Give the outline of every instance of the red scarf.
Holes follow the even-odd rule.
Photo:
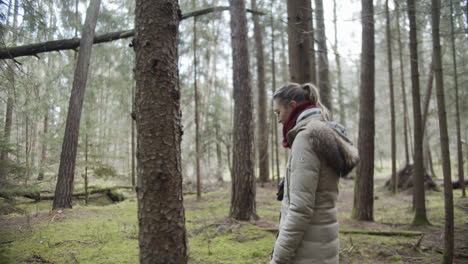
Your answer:
[[[291,113],[289,114],[287,122],[283,126],[283,140],[282,144],[285,148],[289,148],[291,147],[287,141],[286,136],[289,131],[296,125],[297,120],[301,113],[308,109],[314,108],[317,106],[310,104],[312,103],[309,100],[298,103]]]

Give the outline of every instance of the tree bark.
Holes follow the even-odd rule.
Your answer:
[[[12,124],[14,103],[13,97],[15,89],[15,73],[13,67],[15,66],[13,62],[9,62],[11,63],[6,63],[7,71],[7,100],[5,118],[4,128],[3,143],[6,148],[8,148],[10,141]],[[7,181],[8,165],[8,154],[9,150],[5,149],[0,152],[0,183]],[[15,0],[13,8],[13,32],[12,41],[15,46],[17,34],[17,22],[18,10],[19,6],[18,4],[18,0]],[[11,14],[9,9],[8,14],[8,18],[10,14]],[[8,19],[7,20],[7,27],[8,25]]]
[[[264,50],[262,27],[261,27],[258,16],[253,16],[254,28],[254,34],[256,49],[257,71],[257,77],[258,81],[257,85],[258,91],[258,109],[257,113],[258,127],[257,133],[258,143],[259,178],[262,184],[269,181],[269,164],[268,141],[268,132],[267,99],[265,84]],[[257,10],[256,0],[251,0],[251,6],[252,10]]]
[[[93,0],[89,5],[82,34],[83,38],[80,44],[80,49],[75,70],[73,85],[71,93],[68,111],[65,131],[60,160],[57,185],[55,191],[55,198],[53,204],[53,209],[64,208],[72,208],[71,202],[72,198],[75,166],[81,115],[91,54],[95,28],[99,12],[100,0]]]
[[[194,21],[193,32],[194,33],[193,42],[194,77],[194,97],[195,105],[194,109],[195,121],[195,141],[196,151],[195,155],[196,165],[196,171],[197,193],[197,199],[201,199],[201,184],[200,161],[200,134],[199,121],[200,117],[199,110],[199,97],[197,81],[197,36],[196,21],[196,17],[194,17]]]
[[[434,80],[434,58],[432,57],[429,67],[428,73],[428,77],[425,95],[424,97],[422,113],[422,133],[425,134],[425,130],[427,121],[428,114],[430,102],[430,98],[431,98]]]
[[[2,48],[0,50],[0,59],[12,59],[16,57],[27,56],[36,56],[41,53],[55,51],[76,49],[80,46],[81,38],[72,38],[70,39],[58,40],[26,45],[22,46]],[[129,38],[135,36],[135,29],[127,30],[102,34],[97,36],[93,40],[93,44],[108,42],[124,38]],[[225,11],[230,8],[226,6],[220,6],[218,7],[211,7],[182,14],[181,20],[193,17],[204,15],[213,12],[218,12]],[[247,11],[257,15],[265,15],[262,12],[254,10],[247,9]]]
[[[400,81],[402,96],[403,106],[403,110],[404,142],[405,155],[406,165],[410,164],[409,146],[408,141],[408,109],[406,97],[405,78],[404,70],[403,55],[403,47],[401,39],[400,20],[400,14],[398,2],[397,0],[394,0],[396,17],[397,35],[398,44],[399,58],[400,77]]]
[[[333,11],[334,33],[334,45],[335,61],[337,69],[337,83],[338,99],[338,103],[340,119],[340,123],[344,126],[346,127],[346,113],[343,98],[344,97],[343,93],[344,88],[342,82],[342,73],[340,55],[338,49],[338,37],[337,26],[338,22],[337,17],[337,5],[336,0],[333,0],[334,5],[333,6]]]
[[[44,178],[45,169],[45,165],[47,157],[47,139],[49,120],[48,122],[49,116],[49,109],[46,109],[46,112],[44,116],[43,125],[42,143],[41,146],[41,155],[39,169],[39,174],[37,180],[43,180]]]
[[[373,8],[373,0],[362,0],[362,42],[361,65],[361,73],[360,77],[361,81],[360,90],[359,131],[358,142],[358,147],[360,158],[360,162],[357,168],[357,176],[355,180],[354,201],[352,216],[356,220],[373,221],[373,201],[374,197],[373,193],[374,161],[375,114],[375,54],[375,50]]]
[[[423,136],[422,131],[421,108],[420,97],[419,78],[417,40],[417,35],[415,7],[415,0],[407,0],[409,21],[410,25],[410,49],[411,71],[412,92],[413,106],[414,130],[413,128],[414,146],[414,173],[413,177],[414,183],[414,191],[413,193],[415,205],[415,215],[413,221],[413,225],[425,225],[429,224],[426,214],[423,163]]]
[[[245,11],[245,0],[230,0],[231,30],[231,38],[233,67],[234,105],[233,151],[232,191],[231,196],[230,217],[239,220],[246,220],[257,219],[255,197],[256,193],[255,184],[254,165],[253,134],[253,110],[252,99],[251,78],[249,70],[249,55],[247,39],[247,21]]]
[[[135,110],[136,112],[135,101],[135,87],[136,86],[132,85],[132,100],[131,105],[132,103],[131,120],[131,170],[131,179],[132,185],[135,189],[136,185],[136,162],[135,141],[135,127],[136,115]]]
[[[272,149],[272,161],[272,165],[275,164],[275,167],[271,167],[273,168],[272,172],[276,170],[276,177],[278,184],[279,182],[280,174],[279,167],[278,134],[276,115],[270,115],[271,119],[272,129]],[[271,27],[271,49],[272,57],[271,61],[272,73],[272,95],[274,95],[276,88],[276,71],[275,44],[274,46],[275,41],[274,32],[275,30],[273,21],[273,6],[274,0],[271,0],[271,15],[270,19]],[[273,111],[273,101],[271,98],[271,114]]]
[[[393,76],[393,72],[392,49],[391,40],[392,36],[391,33],[389,8],[388,5],[388,0],[386,0],[385,3],[386,25],[386,37],[387,49],[388,71],[389,82],[390,100],[391,124],[391,145],[392,167],[392,173],[391,180],[392,178],[393,189],[392,191],[395,195],[398,191],[398,184],[396,162],[396,130],[395,110]]]
[[[457,68],[456,53],[454,30],[455,30],[454,25],[453,18],[454,14],[453,9],[453,1],[451,0],[450,3],[450,14],[451,32],[450,36],[451,42],[451,46],[453,65],[453,73],[455,93],[456,122],[457,144],[457,157],[458,173],[460,185],[460,189],[462,190],[462,197],[466,197],[465,183],[464,179],[463,156],[463,147],[461,137],[461,128],[459,99],[458,78]],[[468,19],[468,9],[466,6],[465,11]]]
[[[449,142],[447,122],[443,76],[443,69],[442,60],[439,31],[440,21],[440,0],[432,0],[432,40],[434,56],[434,71],[436,83],[438,113],[439,121],[440,143],[441,149],[444,184],[444,202],[445,208],[444,241],[444,245],[443,264],[450,264],[453,262],[454,246],[454,212],[453,195],[451,175],[450,159]]]
[[[311,67],[309,53],[310,55],[310,38],[308,32],[310,29],[310,1],[304,0],[287,0],[288,24],[288,45],[290,81],[298,83],[305,83],[311,81]]]
[[[307,0],[307,4],[308,8],[310,8],[309,12],[310,18],[308,33],[308,37],[310,40],[310,67],[311,71],[310,76],[310,82],[314,84],[315,85],[317,85],[317,73],[315,43],[315,30],[313,20],[314,22],[313,16],[314,18],[314,11],[312,7],[312,0]]]
[[[181,14],[177,0],[163,1],[137,0],[135,11],[135,23],[136,31],[134,45],[136,53],[136,111],[138,178],[137,184],[139,231],[140,264],[183,264],[188,262],[184,211],[182,189],[181,156],[180,146],[182,133],[180,103],[180,92],[178,70],[178,28]]]
[[[332,112],[332,94],[331,87],[329,79],[329,68],[328,55],[326,41],[325,24],[324,15],[323,0],[315,0],[316,24],[316,32],[318,47],[317,54],[318,52],[318,86],[320,93],[321,100],[326,107]]]

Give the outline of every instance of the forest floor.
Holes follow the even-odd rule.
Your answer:
[[[61,211],[50,211],[51,201],[13,205],[18,210],[12,210],[6,215],[0,216],[0,263],[138,263],[138,231],[136,197],[134,193],[125,193],[129,199],[119,203],[110,203],[105,196],[94,200],[88,206],[84,206],[81,201],[75,201],[74,209]],[[394,196],[383,188],[384,180],[376,180],[374,211],[375,222],[360,222],[350,219],[353,197],[353,181],[344,180],[340,183],[341,191],[338,204],[340,215],[340,263],[346,264],[411,263],[441,263],[443,246],[443,233],[444,211],[443,192],[426,191],[426,202],[428,218],[432,225],[424,227],[415,227],[410,225],[413,215],[411,208],[411,195],[404,193]],[[241,222],[228,219],[230,200],[229,184],[203,194],[202,200],[197,200],[195,195],[186,195],[184,199],[190,263],[222,264],[253,264],[268,263],[275,238],[278,221],[280,203],[276,200],[274,184],[270,183],[263,187],[257,187],[257,211],[261,219],[253,222]],[[454,190],[455,216],[455,263],[468,263],[468,198],[462,199],[460,190]],[[350,234],[346,231],[358,230],[375,231],[402,231],[421,232],[424,236],[383,236],[367,234]],[[0,197],[0,211],[11,205]]]

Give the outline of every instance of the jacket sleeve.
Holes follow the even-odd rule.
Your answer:
[[[319,176],[320,161],[318,157],[311,147],[311,145],[307,137],[300,133],[295,137],[291,152],[292,156],[291,163],[291,171],[289,179],[290,202],[288,212],[280,228],[278,237],[275,244],[273,259],[279,264],[285,264],[290,262],[293,258],[303,239],[306,230],[313,214],[313,209],[315,202],[315,197]]]

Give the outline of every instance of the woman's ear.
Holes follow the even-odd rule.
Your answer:
[[[289,102],[288,104],[289,108],[290,106],[292,110],[293,109],[297,106],[297,102],[293,100]]]

